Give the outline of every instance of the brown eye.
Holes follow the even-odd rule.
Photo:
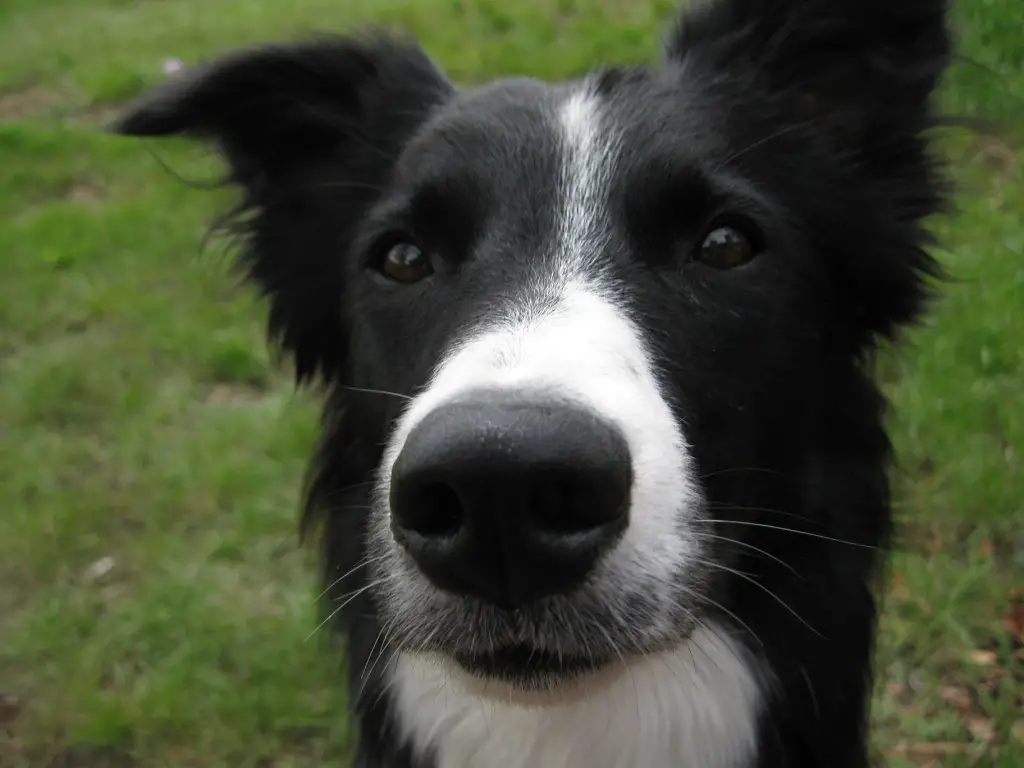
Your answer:
[[[739,267],[751,261],[757,254],[757,250],[750,239],[737,229],[727,226],[721,226],[714,229],[704,238],[697,255],[697,260],[710,267],[722,270],[727,270]]]
[[[384,256],[381,266],[381,270],[384,275],[394,281],[407,284],[415,283],[433,274],[433,267],[429,256],[418,247],[407,241],[400,241],[390,246]]]

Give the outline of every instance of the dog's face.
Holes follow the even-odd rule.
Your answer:
[[[675,645],[698,625],[717,555],[701,476],[737,468],[776,465],[761,449],[786,440],[787,426],[815,385],[827,310],[820,296],[829,276],[786,211],[790,200],[760,192],[770,185],[733,161],[759,133],[702,130],[721,122],[706,93],[675,71],[602,74],[555,86],[529,81],[501,82],[454,96],[426,120],[400,153],[391,183],[367,217],[358,239],[358,268],[350,274],[353,358],[378,364],[353,370],[355,386],[414,395],[387,436],[372,513],[370,555],[383,615],[400,647],[450,654],[467,668],[494,675],[569,671]],[[788,164],[785,150],[803,137],[799,132],[773,151],[774,163]]]
[[[920,221],[937,207],[937,181],[919,133],[927,124],[927,99],[946,60],[942,4],[798,0],[755,3],[721,0],[684,19],[664,67],[607,70],[557,85],[517,78],[459,91],[412,44],[340,40],[252,51],[224,60],[149,97],[126,116],[119,130],[138,135],[189,133],[212,138],[223,148],[251,215],[245,259],[252,277],[270,296],[272,329],[295,356],[301,377],[321,372],[328,384],[331,431],[351,441],[336,457],[327,448],[319,463],[342,462],[359,450],[350,482],[370,485],[365,562],[391,649],[435,654],[469,674],[532,688],[681,643],[711,615],[726,613],[743,552],[781,559],[751,541],[771,508],[817,509],[813,477],[823,446],[842,443],[843,409],[878,411],[858,365],[875,340],[917,316],[929,268]],[[821,536],[858,537],[857,524],[828,518],[796,522]]]

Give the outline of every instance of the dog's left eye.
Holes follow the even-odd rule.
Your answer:
[[[758,255],[758,250],[752,239],[738,229],[730,226],[718,226],[710,231],[704,238],[695,257],[699,262],[716,269],[727,270],[739,267],[753,260]]]
[[[389,246],[383,255],[379,268],[383,275],[396,282],[407,284],[415,283],[428,277],[433,273],[433,267],[430,257],[414,243],[407,241],[398,241]]]

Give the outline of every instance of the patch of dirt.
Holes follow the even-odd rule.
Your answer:
[[[0,122],[20,120],[37,116],[60,105],[74,102],[74,94],[68,91],[50,89],[37,86],[29,86],[21,88],[6,90],[0,90]]]
[[[912,759],[929,759],[944,760],[958,755],[962,755],[968,751],[968,745],[960,742],[923,742],[919,743],[901,743],[889,751],[892,756],[900,756]],[[922,764],[929,766],[939,766],[941,762],[929,762]]]
[[[26,766],[30,768],[136,768],[141,764],[126,751],[112,747],[84,744],[75,744],[63,749],[54,744],[43,748],[29,746],[13,736],[6,739],[0,737],[0,766]]]
[[[253,387],[239,384],[219,383],[210,387],[204,399],[207,404],[221,406],[236,406],[253,404],[261,400],[266,396],[263,391]]]
[[[73,109],[84,100],[83,94],[71,85],[64,86],[46,87],[39,85],[24,84],[19,86],[0,89],[0,123],[37,118],[57,109]]]
[[[0,726],[5,726],[13,722],[21,714],[22,704],[20,700],[12,694],[0,692]]]
[[[930,524],[926,521],[912,520],[914,521],[903,521],[899,527],[896,536],[897,547],[900,551],[928,556],[932,556],[946,550],[948,543],[936,525]],[[953,541],[954,549],[961,542]]]
[[[1009,597],[1009,604],[1003,614],[1003,624],[1017,650],[1024,649],[1024,588],[1016,588]]]
[[[976,156],[987,166],[994,171],[1004,173],[1009,171],[1016,164],[1016,152],[1007,142],[997,136],[985,135],[977,139],[974,150]]]
[[[131,99],[98,101],[90,101],[79,91],[71,86],[65,87],[49,88],[33,85],[28,85],[4,90],[0,89],[0,122],[38,118],[58,109],[62,120],[66,123],[83,123],[97,126],[110,124],[120,115]]]
[[[74,745],[52,757],[46,768],[132,768],[137,764],[132,756],[125,752],[115,748],[84,744]]]
[[[93,102],[77,110],[68,118],[68,122],[75,123],[82,122],[91,125],[98,125],[105,126],[111,124],[116,118],[120,116],[128,101],[111,101]]]
[[[65,188],[61,196],[65,200],[75,203],[85,205],[91,205],[100,202],[104,197],[102,189],[99,184],[89,181],[78,181]]]

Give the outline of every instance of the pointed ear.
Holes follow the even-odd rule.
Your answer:
[[[180,134],[211,140],[222,148],[242,184],[252,180],[250,174],[285,172],[291,164],[337,146],[340,141],[358,142],[359,137],[377,142],[409,135],[423,115],[452,92],[452,86],[414,43],[379,36],[362,40],[324,37],[304,44],[267,46],[239,51],[171,81],[133,103],[110,129],[119,134],[148,137]]]
[[[929,121],[928,102],[947,65],[951,52],[946,24],[948,0],[701,0],[691,11],[684,13],[669,43],[669,58],[679,60],[695,57],[718,69],[744,74],[752,84],[770,94],[792,97],[791,104],[801,116],[825,129],[840,150],[871,154],[876,137],[902,138],[916,135]]]
[[[132,104],[110,128],[115,133],[143,137],[183,135],[212,143],[224,156],[230,170],[229,182],[241,187],[243,198],[229,221],[243,235],[242,268],[270,301],[269,332],[294,357],[299,381],[323,374],[330,379],[342,370],[347,342],[341,305],[345,271],[344,255],[358,223],[380,193],[405,143],[438,105],[453,95],[454,88],[414,43],[379,36],[365,39],[322,38],[299,44],[266,46],[237,52],[172,80]]]

